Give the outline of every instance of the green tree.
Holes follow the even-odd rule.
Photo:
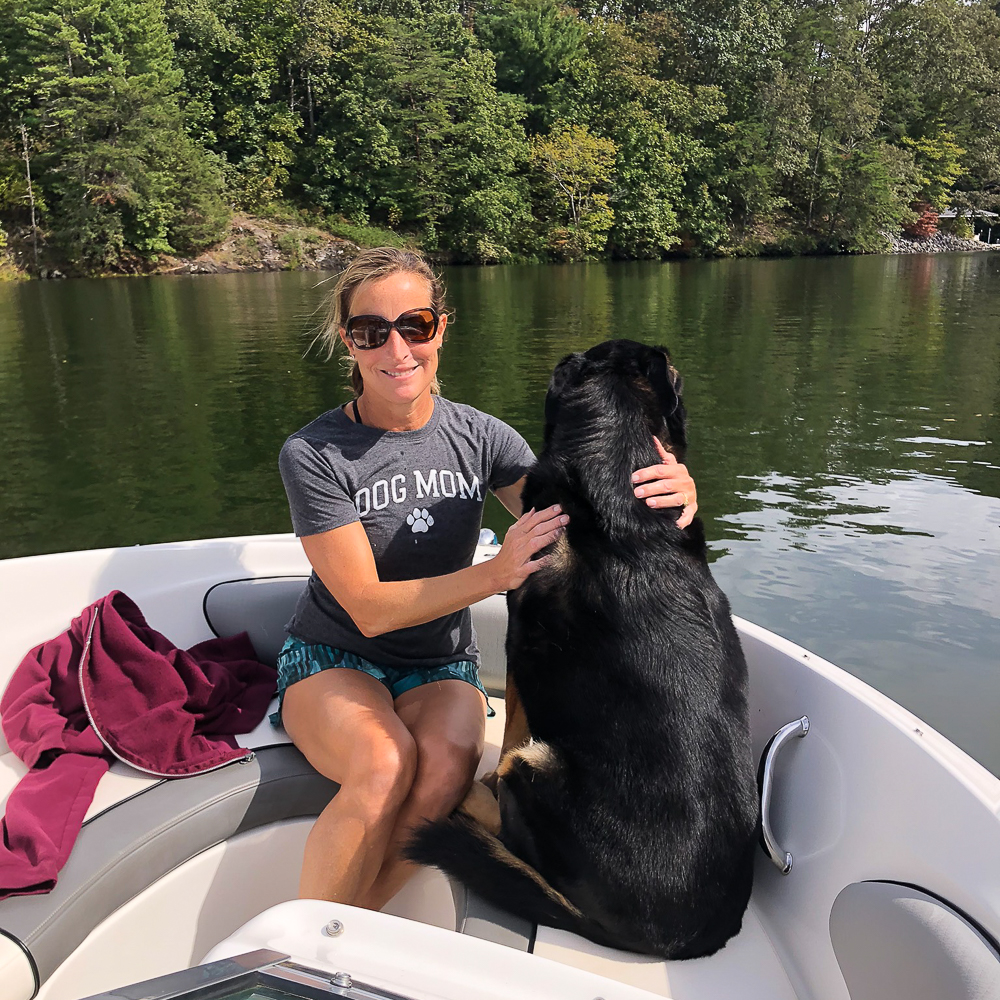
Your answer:
[[[496,91],[494,61],[491,52],[471,49],[459,71],[448,141],[440,153],[449,207],[441,221],[442,243],[466,261],[499,262],[532,254],[537,249],[531,237],[533,221],[526,176],[530,147],[522,124],[526,114],[523,99]]]
[[[565,119],[574,101],[576,86],[587,72],[585,43],[589,29],[573,10],[553,0],[502,0],[478,6],[475,16],[475,30],[480,43],[492,52],[496,61],[497,87],[505,92],[521,95],[527,106],[527,127],[532,134],[544,131],[558,118]]]
[[[584,125],[566,125],[560,121],[549,135],[536,137],[532,142],[532,159],[548,190],[548,242],[550,250],[560,259],[575,260],[588,259],[604,251],[608,233],[614,223],[614,212],[610,207],[607,189],[610,184],[617,151],[614,142],[592,134]]]
[[[613,177],[610,182],[609,203],[615,214],[609,238],[613,254],[624,257],[658,257],[679,241],[676,232],[678,225],[675,207],[682,183],[682,168],[676,159],[678,148],[664,99],[666,85],[654,77],[658,51],[652,38],[643,38],[628,25],[601,18],[593,18],[586,39],[587,61],[588,72],[583,78],[576,112],[590,130],[614,143],[616,153]]]
[[[457,96],[458,77],[453,71],[453,61],[459,55],[454,49],[464,41],[459,35],[461,26],[453,16],[421,22],[389,22],[389,31],[392,42],[391,59],[395,71],[389,84],[391,107],[390,126],[399,155],[398,163],[381,172],[385,185],[380,205],[393,225],[402,221],[417,228],[427,248],[438,249],[437,231],[440,219],[448,211],[448,199],[441,152],[447,143]]]
[[[920,186],[919,197],[940,209],[947,207],[945,203],[956,181],[964,172],[960,157],[967,151],[956,144],[954,134],[939,124],[936,134],[915,139],[903,136],[902,145],[912,151],[917,173],[917,182]]]
[[[392,132],[391,80],[394,73],[392,42],[381,19],[326,0],[309,5],[298,55],[306,96],[301,146],[292,169],[292,182],[306,202],[360,224],[369,223],[373,207],[381,200],[385,173],[399,162],[400,154]]]
[[[92,269],[129,269],[158,254],[201,247],[219,233],[231,203],[259,211],[283,201],[304,212],[397,229],[431,249],[469,261],[499,261],[545,253],[570,260],[608,254],[631,258],[686,253],[873,249],[907,217],[914,197],[966,207],[1000,208],[1000,22],[995,3],[978,0],[582,0],[570,7],[555,0],[25,0],[0,0],[0,215],[7,226],[23,231],[34,208],[41,238]]]
[[[908,207],[913,197],[916,177],[912,156],[894,145],[874,140],[855,145],[827,170],[828,186],[836,194],[830,197],[825,220],[826,228],[823,243],[827,249],[870,252],[885,250],[886,233],[895,231],[909,213]]]
[[[37,178],[44,223],[54,241],[71,259],[102,269],[126,269],[154,255],[201,246],[219,233],[228,213],[220,194],[221,180],[208,155],[188,134],[176,95],[181,75],[176,71],[161,0],[63,0],[54,6],[41,0],[0,0],[0,46],[8,55],[3,64],[4,126],[8,132],[23,125],[36,152],[31,170]]]
[[[497,93],[493,55],[481,50],[456,14],[431,14],[419,22],[396,22],[391,32],[393,74],[386,83],[389,108],[386,123],[399,159],[380,173],[382,196],[375,206],[379,218],[417,231],[425,248],[451,250],[465,260],[502,261],[529,251],[530,211],[523,174],[528,160],[527,140],[523,130],[524,104],[517,97]]]
[[[213,148],[220,154],[226,167],[227,184],[236,201],[245,207],[259,207],[281,196],[289,179],[302,121],[299,109],[306,96],[290,57],[299,39],[299,4],[293,0],[167,0],[167,10],[187,93],[198,96],[192,99],[193,116],[212,137]]]

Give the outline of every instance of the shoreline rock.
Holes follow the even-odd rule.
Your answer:
[[[978,252],[1000,250],[1000,243],[989,244],[973,239],[965,239],[940,231],[929,237],[913,237],[903,233],[893,234],[885,234],[890,243],[890,249],[885,252],[892,254],[912,254],[958,252]]]
[[[296,225],[242,215],[233,217],[229,232],[221,242],[192,258],[166,258],[150,272],[157,274],[208,274],[294,270],[339,270],[359,251],[358,245],[308,225]]]
[[[1,278],[50,280],[68,277],[112,277],[191,274],[215,274],[293,270],[340,270],[360,250],[357,244],[303,221],[288,221],[237,214],[232,219],[228,230],[221,241],[193,257],[163,256],[152,259],[134,258],[122,261],[118,269],[102,273],[78,267],[74,263],[48,253],[43,241],[38,268],[32,265],[33,251],[30,240],[30,231],[23,228],[12,233],[5,252],[0,253]]]

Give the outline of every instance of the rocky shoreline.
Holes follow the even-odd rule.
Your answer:
[[[360,249],[358,245],[316,229],[291,227],[243,216],[234,220],[230,233],[224,241],[194,258],[188,259],[167,258],[150,273],[167,274],[209,274],[256,271],[305,270],[341,270]],[[964,239],[942,231],[928,237],[912,237],[903,233],[886,235],[890,245],[887,254],[919,254],[1000,250],[1000,244],[988,244],[972,239]],[[449,263],[444,257],[436,263]]]
[[[895,234],[885,234],[890,242],[889,254],[916,254],[958,252],[978,252],[994,250],[1000,250],[1000,243],[989,244],[973,239],[966,239],[944,232],[938,232],[928,237],[912,237],[903,233]]]
[[[341,270],[360,249],[358,244],[311,226],[238,215],[233,220],[225,239],[193,258],[165,257],[136,267],[135,274],[209,274],[295,270]],[[1000,243],[989,244],[939,231],[930,237],[914,237],[901,233],[884,233],[890,246],[883,252],[890,254],[964,253],[1000,250]],[[0,280],[29,278],[27,242],[21,238],[17,251],[9,254],[5,263],[0,254]],[[48,265],[36,272],[37,278],[56,279],[75,275],[71,268]]]
[[[69,262],[46,258],[44,244],[40,267],[36,269],[29,265],[33,255],[29,230],[14,233],[6,253],[0,252],[0,279],[22,280],[32,277],[43,279],[137,275],[221,274],[239,272],[297,270],[340,270],[360,250],[357,244],[317,227],[306,224],[253,217],[240,214],[234,217],[223,240],[194,257],[161,256],[153,260],[135,259],[131,267],[103,275],[76,268]]]
[[[232,222],[229,234],[223,241],[193,258],[187,259],[165,259],[153,272],[161,274],[209,274],[254,271],[309,270],[339,270],[360,250],[356,244],[313,227],[290,225],[238,215]]]

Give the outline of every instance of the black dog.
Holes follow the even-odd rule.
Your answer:
[[[539,923],[572,931],[605,945],[676,959],[712,954],[739,930],[749,898],[759,817],[748,719],[746,666],[727,600],[710,575],[701,523],[678,529],[679,508],[652,510],[632,494],[630,473],[658,461],[653,434],[682,462],[685,454],[685,420],[680,381],[666,351],[619,339],[567,357],[555,368],[545,405],[545,447],[524,488],[524,508],[561,504],[570,517],[566,533],[550,548],[549,563],[508,596],[508,730],[498,771],[499,825],[478,807],[486,790],[478,784],[459,812],[417,831],[407,855],[461,879],[486,900]]]

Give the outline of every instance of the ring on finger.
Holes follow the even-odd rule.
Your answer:
[[[688,506],[689,502],[687,492],[681,492],[682,502],[681,506],[684,507]]]

